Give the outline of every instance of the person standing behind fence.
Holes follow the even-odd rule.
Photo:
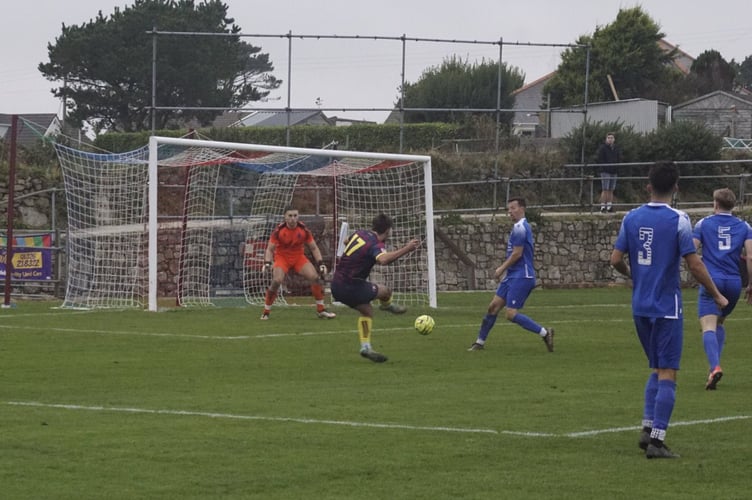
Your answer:
[[[721,309],[702,285],[698,294],[698,313],[702,334],[704,348],[709,365],[709,374],[705,386],[706,390],[715,390],[723,375],[720,360],[726,334],[724,324],[726,318],[733,310],[741,294],[742,286],[742,277],[740,273],[739,257],[744,249],[747,256],[752,255],[752,227],[746,222],[732,215],[736,199],[734,194],[728,187],[713,191],[714,214],[699,220],[694,227],[693,238],[696,248],[702,248],[702,259],[716,285],[729,302],[725,308]],[[752,263],[747,259],[745,272],[748,278],[752,278]],[[752,287],[748,285],[746,291],[747,303],[752,299]]]
[[[674,162],[657,162],[650,168],[648,189],[650,202],[628,212],[622,222],[610,259],[610,264],[614,269],[632,280],[632,314],[637,335],[651,370],[645,386],[641,434],[637,445],[646,452],[646,458],[678,458],[664,443],[675,401],[677,372],[680,367],[683,343],[683,316],[680,280],[680,264],[683,257],[690,272],[698,282],[704,286],[719,308],[725,308],[728,302],[715,285],[697,252],[692,239],[692,227],[687,213],[669,207],[673,194],[678,188],[678,168]],[[627,255],[629,264],[623,259]]]
[[[597,152],[597,163],[601,165],[599,167],[601,182],[600,209],[601,213],[614,212],[613,205],[614,192],[617,180],[617,164],[622,162],[622,152],[620,147],[615,144],[615,133],[609,132],[606,137],[605,142],[600,145]]]

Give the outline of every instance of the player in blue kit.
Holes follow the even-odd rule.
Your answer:
[[[638,444],[646,453],[646,458],[679,458],[664,443],[675,401],[677,371],[680,367],[683,339],[682,301],[679,274],[681,258],[685,259],[688,269],[721,309],[729,303],[715,285],[696,251],[692,238],[692,227],[688,215],[670,206],[673,193],[678,189],[679,168],[672,162],[657,162],[650,168],[648,189],[650,202],[629,212],[623,219],[610,259],[610,264],[620,273],[631,278],[633,283],[632,302],[633,318],[639,340],[646,355],[651,372],[645,385],[642,430]],[[629,265],[623,259],[628,255]]]
[[[375,298],[380,301],[380,309],[399,314],[406,312],[406,308],[392,302],[392,290],[387,286],[370,282],[368,278],[374,265],[387,265],[420,247],[420,240],[414,239],[398,250],[387,251],[384,244],[392,232],[393,220],[383,212],[374,218],[371,230],[358,230],[347,239],[342,257],[337,264],[331,284],[331,291],[334,299],[358,311],[360,315],[357,321],[361,356],[377,363],[386,362],[388,357],[372,349],[371,341],[373,310],[371,303]]]
[[[469,351],[483,350],[489,333],[495,323],[500,309],[505,308],[506,319],[539,336],[544,342],[549,352],[554,351],[554,329],[542,327],[529,317],[519,312],[535,286],[534,253],[534,246],[532,230],[525,217],[526,202],[524,198],[516,197],[508,201],[508,213],[514,224],[506,246],[505,260],[495,271],[494,275],[496,279],[503,277],[483,319],[475,342],[469,347]]]
[[[726,336],[724,324],[725,319],[733,310],[741,294],[742,282],[739,266],[739,258],[743,249],[747,256],[752,256],[752,229],[748,223],[732,215],[736,199],[734,194],[728,187],[713,191],[714,214],[699,220],[694,227],[693,236],[695,246],[702,249],[702,259],[716,285],[730,303],[721,310],[704,287],[700,287],[698,299],[698,314],[702,331],[704,348],[709,365],[709,374],[705,386],[707,390],[715,390],[723,375],[720,360]],[[748,283],[752,283],[752,261],[745,259]],[[752,285],[747,285],[746,298],[748,302],[752,299]]]

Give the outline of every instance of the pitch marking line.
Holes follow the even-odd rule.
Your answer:
[[[88,406],[68,404],[53,404],[29,401],[7,401],[7,405],[28,407],[51,408],[81,411],[112,412],[139,414],[186,416],[240,420],[279,422],[290,422],[304,424],[313,424],[386,429],[396,429],[439,432],[509,435],[528,437],[553,437],[579,438],[611,433],[641,430],[641,426],[620,427],[565,433],[547,433],[471,428],[436,426],[422,426],[403,424],[394,424],[317,419],[286,417],[274,417],[180,410],[166,410],[120,407]],[[715,424],[725,422],[751,419],[750,415],[742,415],[690,421],[671,422],[671,426],[689,426],[707,424]]]
[[[163,332],[146,332],[72,328],[52,327],[44,330],[50,332],[77,334],[89,334],[146,337],[157,337],[214,340],[248,340],[270,338],[277,338],[350,334],[354,331],[348,327],[341,330],[311,331],[284,333],[276,333],[252,335],[206,335]],[[581,319],[551,321],[551,325],[580,324],[584,322],[607,324],[620,324],[627,323],[632,324],[633,320],[629,318],[616,318],[600,320]],[[444,324],[441,328],[453,329],[466,328],[474,332],[479,323],[451,324]],[[16,326],[9,324],[0,324],[0,330],[40,330],[39,326]],[[379,333],[393,333],[413,329],[409,326],[402,327],[379,328]],[[507,322],[496,325],[496,328],[517,328],[516,326]],[[746,322],[749,318],[728,318],[728,322]]]
[[[79,334],[89,334],[123,336],[179,338],[190,339],[221,340],[251,340],[256,339],[331,335],[350,334],[354,331],[350,327],[339,330],[315,331],[250,335],[207,335],[161,332],[120,331],[116,330],[90,329],[54,327],[44,329],[48,332]],[[6,324],[0,324],[0,330],[40,330],[39,326],[17,326]],[[452,324],[443,325],[443,328],[468,328],[474,332],[479,323]],[[412,329],[411,325],[402,327],[379,328],[379,333],[388,333],[401,332]],[[631,323],[632,319],[611,319],[597,322],[604,323]],[[561,320],[550,323],[557,325],[575,323],[582,323],[583,319],[578,320]],[[497,324],[497,328],[512,328],[516,326],[510,323]]]
[[[289,422],[307,424],[317,424],[356,427],[391,429],[422,430],[427,431],[470,433],[483,433],[498,434],[498,431],[490,429],[456,428],[451,427],[417,426],[402,424],[387,424],[363,422],[283,417],[272,417],[205,412],[178,410],[155,410],[151,409],[76,405],[64,404],[49,404],[37,402],[26,402],[10,401],[5,404],[16,406],[21,406],[51,408],[86,411],[115,412],[143,414],[190,416],[225,419],[283,422]]]

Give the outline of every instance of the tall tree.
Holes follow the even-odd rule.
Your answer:
[[[699,95],[706,94],[718,90],[722,90],[729,91],[733,89],[736,72],[733,66],[724,59],[718,51],[710,49],[699,55],[693,63],[690,70],[691,74],[695,77],[695,84]]]
[[[581,46],[566,49],[562,55],[562,59],[555,76],[544,86],[544,95],[550,95],[551,107],[583,104],[584,97],[587,50],[586,46],[590,46],[590,75],[588,83],[588,102],[615,100],[609,80],[610,76],[619,99],[642,97],[663,100],[666,93],[664,84],[672,79],[671,73],[677,71],[669,65],[676,54],[675,50],[666,52],[657,44],[664,36],[659,27],[639,6],[620,10],[614,22],[602,27],[597,27],[592,36],[582,35],[575,43]]]
[[[736,81],[736,86],[752,91],[752,55],[745,58],[740,64],[732,60],[732,64],[736,67],[737,72]]]
[[[447,58],[439,65],[427,68],[415,83],[406,82],[404,90],[404,107],[413,108],[451,108],[496,109],[499,77],[499,66],[497,62],[484,60],[473,64],[454,55]],[[502,62],[501,75],[501,109],[511,109],[514,104],[514,98],[510,93],[524,84],[524,76],[517,67],[510,68]],[[470,117],[471,113],[436,111],[415,111],[406,113],[405,120],[409,122],[461,122]],[[512,113],[505,113],[506,122],[510,119]]]
[[[97,17],[79,26],[62,26],[62,33],[48,48],[49,62],[39,64],[39,70],[48,80],[62,84],[52,90],[55,96],[64,98],[69,109],[69,119],[77,124],[87,120],[97,130],[136,131],[151,128],[150,109],[152,101],[152,35],[147,32],[154,30],[180,32],[222,33],[229,36],[159,36],[157,40],[156,63],[156,106],[177,108],[186,107],[237,107],[262,98],[282,83],[270,74],[274,69],[268,55],[236,36],[241,30],[227,14],[228,7],[221,0],[207,0],[197,3],[191,0],[135,0],[134,4],[121,10],[117,8],[107,17],[100,10]],[[203,125],[211,122],[222,110],[175,110],[159,110],[156,115],[156,127],[161,128],[179,127],[194,119]]]
[[[733,88],[737,91],[752,91],[752,56],[748,56],[740,63],[733,59],[729,63],[735,73]]]

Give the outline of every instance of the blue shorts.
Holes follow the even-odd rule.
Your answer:
[[[728,304],[722,311],[717,305],[710,294],[708,294],[704,286],[700,285],[698,296],[698,317],[702,317],[708,315],[715,315],[723,317],[730,315],[738,301],[741,294],[742,286],[741,277],[729,279],[713,279],[718,289],[729,300]]]
[[[617,180],[617,174],[607,173],[603,172],[600,173],[601,183],[601,187],[603,191],[614,191],[616,186]]]
[[[376,298],[378,291],[378,285],[367,281],[357,281],[349,283],[345,283],[332,281],[330,286],[333,299],[342,303],[350,307],[355,308],[360,305],[368,304]]]
[[[526,300],[529,296],[535,286],[535,279],[523,278],[509,278],[502,281],[497,288],[496,295],[503,299],[507,308],[518,309],[522,309]]]
[[[683,319],[677,319],[657,318],[641,316],[633,316],[638,337],[648,360],[650,368],[673,369],[678,371],[682,354],[683,336]]]

